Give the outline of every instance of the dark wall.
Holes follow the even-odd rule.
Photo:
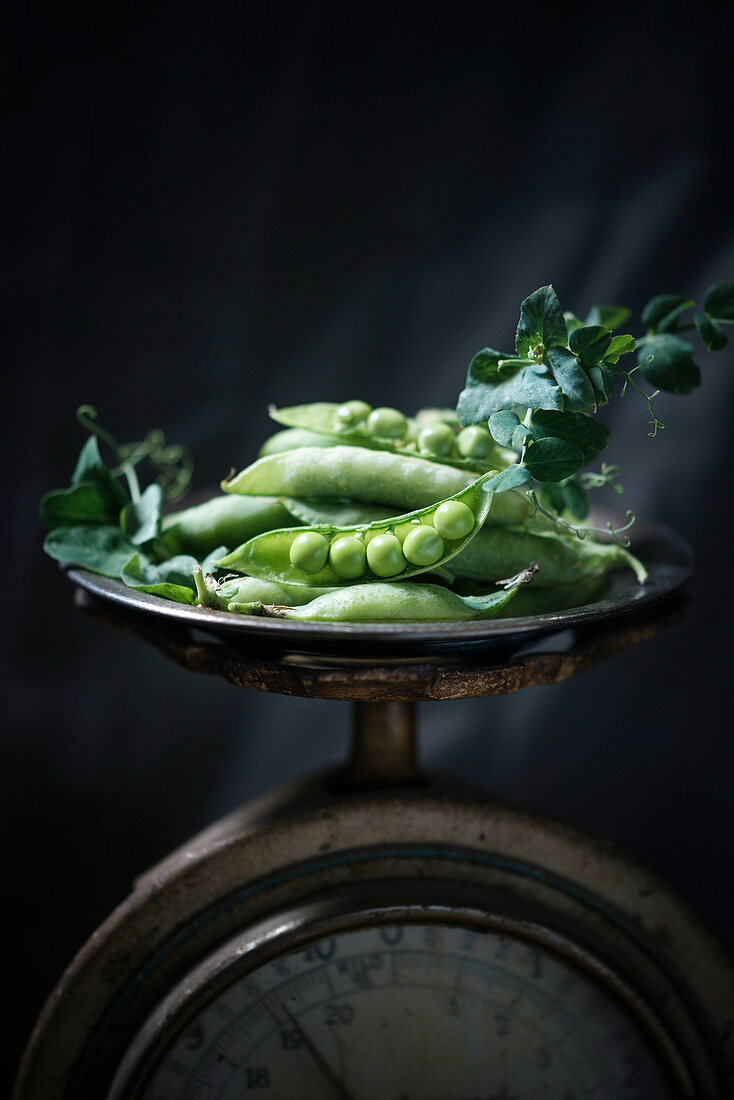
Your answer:
[[[699,298],[711,282],[734,277],[731,48],[734,14],[731,5],[702,5],[684,16],[665,4],[573,5],[562,17],[553,6],[510,5],[489,17],[459,5],[439,10],[312,4],[258,11],[226,1],[218,5],[101,6],[96,16],[26,2],[6,8],[5,58],[10,91],[3,144],[9,163],[3,299],[10,306],[5,361],[7,540],[4,611],[9,626],[3,768],[11,951],[22,963],[7,1057],[13,1066],[38,1009],[75,950],[126,892],[134,875],[218,815],[275,783],[339,758],[345,749],[348,705],[259,695],[183,671],[155,652],[74,613],[69,586],[42,552],[36,502],[45,490],[66,484],[84,435],[73,420],[77,404],[91,401],[118,439],[138,438],[154,425],[195,449],[199,489],[248,462],[268,432],[267,404],[356,397],[404,408],[455,403],[469,359],[482,345],[509,346],[521,298],[552,280],[565,306],[582,314],[593,301],[625,302],[638,311],[652,293],[681,291]],[[563,818],[629,848],[685,893],[732,948],[730,889],[734,852],[730,791],[734,752],[728,721],[732,602],[728,411],[732,405],[732,351],[702,359],[705,383],[691,398],[658,401],[667,430],[650,441],[644,402],[629,395],[604,417],[614,427],[610,457],[624,465],[625,506],[674,526],[697,546],[698,568],[686,621],[666,634],[562,685],[493,699],[421,706],[425,762],[483,781],[504,796]]]

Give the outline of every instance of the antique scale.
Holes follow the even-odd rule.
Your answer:
[[[231,813],[146,872],[72,963],[43,1010],[19,1071],[14,1100],[242,1100],[250,1095],[293,1100],[529,1100],[642,1100],[732,1097],[734,970],[720,946],[682,899],[644,867],[606,843],[443,778],[423,775],[416,762],[414,702],[494,695],[559,681],[658,632],[681,615],[681,590],[692,568],[688,549],[667,529],[640,526],[633,549],[650,570],[650,583],[642,589],[617,575],[607,599],[589,607],[534,618],[455,624],[311,624],[237,616],[168,604],[80,570],[69,571],[79,607],[152,643],[191,670],[216,674],[245,687],[294,695],[354,701],[352,753],[343,768],[304,779]]]

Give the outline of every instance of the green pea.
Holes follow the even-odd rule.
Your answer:
[[[456,438],[456,444],[460,455],[465,458],[486,459],[492,455],[494,448],[494,442],[488,430],[482,426],[474,425],[461,430]]]
[[[437,456],[446,456],[451,454],[456,437],[450,426],[445,423],[438,421],[421,429],[417,438],[418,448],[421,453]]]
[[[337,576],[344,579],[354,579],[361,576],[365,569],[366,553],[365,543],[354,535],[346,535],[335,540],[331,545],[329,553],[329,561],[332,569]]]
[[[434,528],[420,523],[407,535],[403,544],[403,553],[408,562],[415,565],[426,566],[432,564],[440,559],[444,552],[444,541]]]
[[[399,539],[391,533],[383,533],[372,539],[367,547],[366,557],[371,570],[379,577],[388,577],[397,575],[407,566]]]
[[[417,527],[421,525],[421,520],[415,519],[397,525],[393,528],[393,532],[402,544],[404,542],[409,533]]]
[[[406,417],[398,410],[388,407],[380,407],[373,410],[369,415],[367,421],[367,428],[373,436],[386,439],[404,439],[408,431],[408,423]]]
[[[437,532],[444,538],[452,540],[465,537],[474,527],[474,516],[470,508],[461,501],[450,500],[440,504],[433,514],[433,524]]]
[[[326,565],[329,555],[329,541],[322,535],[316,532],[305,532],[295,538],[290,548],[289,556],[291,564],[302,572],[309,574],[315,574],[321,571]]]
[[[336,417],[341,426],[348,427],[366,420],[372,411],[372,407],[365,402],[358,400],[353,400],[340,405],[336,412]]]

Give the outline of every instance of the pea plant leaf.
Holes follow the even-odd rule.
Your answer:
[[[530,356],[534,348],[565,347],[568,339],[566,323],[561,305],[552,286],[548,285],[540,288],[526,298],[522,303],[520,309],[520,317],[516,333],[516,351],[519,357]]]
[[[609,348],[612,340],[611,331],[603,326],[596,325],[592,326],[581,326],[572,332],[569,339],[570,350],[577,356],[581,364],[586,368],[596,365],[603,359]]]
[[[160,536],[161,523],[162,489],[158,483],[152,483],[141,495],[137,501],[130,501],[123,509],[120,515],[120,525],[121,529],[128,539],[135,545],[143,545]]]
[[[525,363],[503,373],[497,373],[493,382],[489,380],[485,383],[469,382],[459,396],[456,410],[459,423],[464,426],[484,422],[496,412],[513,409],[518,405],[532,408],[563,409],[563,398],[561,390],[552,374],[542,366],[539,373],[537,364]]]
[[[528,447],[524,459],[524,466],[533,478],[541,483],[562,481],[577,472],[584,464],[584,456],[582,450],[573,443],[563,439],[552,437],[545,437],[531,443]]]
[[[138,591],[168,599],[181,604],[192,605],[196,603],[195,586],[193,576],[193,568],[199,563],[190,555],[178,555],[161,564],[155,564],[138,550],[126,562],[121,570],[121,578],[127,587]]]
[[[587,326],[602,326],[612,331],[621,327],[631,317],[631,310],[623,306],[596,304],[591,307],[584,323]]]
[[[545,355],[550,365],[555,379],[563,395],[562,409],[590,413],[596,411],[597,401],[593,385],[576,356],[570,349],[561,347],[551,347],[546,349]]]
[[[725,331],[719,322],[711,320],[705,313],[697,312],[694,317],[694,323],[699,334],[703,340],[707,348],[714,351],[722,350],[727,345],[728,339]]]
[[[78,565],[91,571],[112,578],[119,578],[123,567],[136,549],[117,526],[101,525],[82,525],[57,528],[48,534],[44,542],[44,550],[49,556],[61,562]]]
[[[710,286],[703,299],[703,311],[711,320],[725,324],[734,324],[734,281],[727,281]]]
[[[513,445],[516,430],[521,426],[521,421],[517,414],[510,411],[505,410],[493,414],[489,419],[489,430],[494,440],[501,445],[509,447]]]
[[[531,484],[531,476],[528,470],[521,465],[517,464],[512,464],[507,467],[487,483],[487,491],[500,492],[518,488],[524,485],[527,486]]]
[[[39,512],[41,520],[47,528],[52,529],[63,526],[74,526],[84,523],[99,523],[109,525],[117,523],[120,508],[100,487],[99,483],[92,481],[81,481],[66,489],[52,490],[41,498]]]
[[[588,495],[576,479],[572,478],[567,481],[559,484],[549,483],[544,485],[539,495],[542,502],[559,514],[567,513],[574,522],[582,522],[587,518],[589,510]]]
[[[682,395],[691,393],[701,382],[701,369],[693,362],[694,347],[689,342],[674,334],[661,333],[643,337],[637,342],[639,371],[656,388],[670,393]]]
[[[623,354],[624,355],[633,352],[636,346],[635,338],[628,334],[612,337],[605,353],[602,358],[604,364],[616,365]]]
[[[676,331],[681,314],[695,304],[691,299],[681,295],[664,294],[656,296],[647,303],[641,314],[641,320],[648,334],[665,333],[672,333]]]
[[[591,417],[576,412],[561,412],[534,410],[529,420],[529,429],[535,442],[547,438],[554,438],[573,443],[581,452],[584,465],[592,461],[606,446],[609,431]]]
[[[122,485],[114,478],[101,458],[97,436],[90,435],[82,449],[71,479],[72,488],[82,482],[93,482],[97,487],[101,497],[108,501],[111,508],[116,508],[117,514],[127,501],[128,497]]]

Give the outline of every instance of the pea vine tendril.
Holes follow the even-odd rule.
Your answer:
[[[599,534],[610,535],[620,545],[627,550],[631,544],[629,537],[619,537],[632,527],[636,520],[635,511],[628,509],[625,515],[627,523],[622,526],[615,526],[612,521],[608,521],[604,527],[598,527],[591,525],[585,525],[581,526],[572,524],[563,519],[555,513],[543,507],[538,500],[535,490],[531,489],[524,493],[534,508],[534,514],[538,512],[553,522],[555,526],[567,531],[580,539],[584,539],[589,534]]]
[[[657,416],[654,409],[654,400],[661,392],[660,388],[648,395],[637,383],[633,376],[641,367],[654,361],[654,356],[648,355],[644,361],[627,372],[618,367],[616,372],[626,377],[620,391],[620,396],[625,397],[629,384],[646,400],[651,418],[650,423],[651,431],[647,433],[649,438],[655,438],[659,430],[665,430],[665,425]]]
[[[142,498],[136,469],[142,461],[147,459],[154,473],[154,479],[160,485],[164,498],[172,502],[179,500],[187,493],[193,476],[194,464],[193,454],[189,448],[181,444],[166,444],[164,433],[159,429],[153,429],[140,441],[121,443],[106,429],[99,424],[97,409],[90,405],[80,405],[76,413],[78,422],[112,451],[118,464],[110,473],[114,477],[125,476],[132,501],[137,502]]]

